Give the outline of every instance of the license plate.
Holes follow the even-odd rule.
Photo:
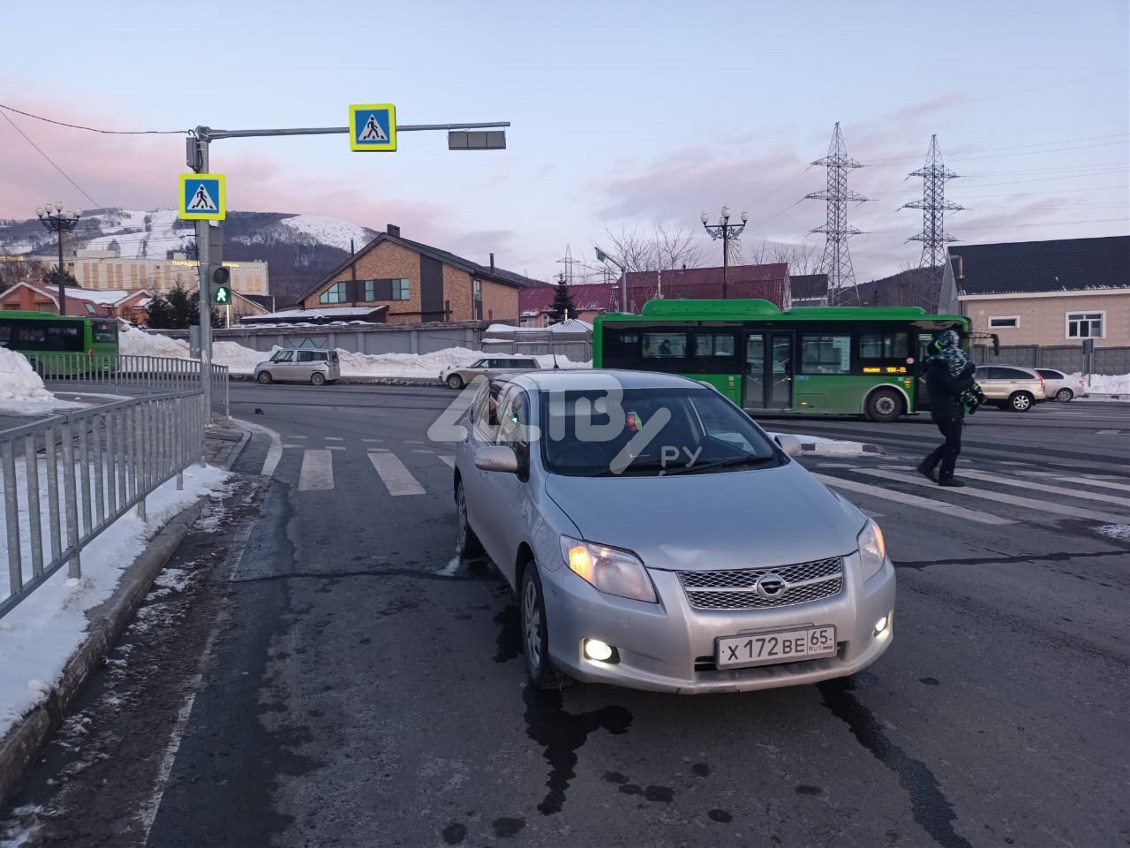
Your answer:
[[[818,626],[809,628],[718,638],[716,645],[716,665],[720,669],[764,665],[794,661],[811,660],[836,655],[837,646],[834,626]]]

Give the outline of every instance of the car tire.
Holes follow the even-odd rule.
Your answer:
[[[270,373],[266,371],[262,371],[257,375],[257,379],[259,383],[266,385],[272,383],[272,377]]]
[[[325,375],[319,372],[314,372],[311,376],[310,381],[312,385],[317,386],[321,386],[326,383],[326,379]]]
[[[460,375],[456,374],[451,374],[446,379],[446,384],[450,389],[457,390],[461,390],[464,386],[464,382]]]
[[[1008,408],[1015,412],[1029,412],[1034,404],[1034,396],[1027,392],[1015,392],[1008,398]]]
[[[542,585],[536,562],[530,562],[523,571],[519,601],[520,620],[523,649],[529,681],[534,688],[543,690],[562,689],[570,683],[570,678],[554,669],[548,653],[548,625],[546,617]]]
[[[457,513],[457,542],[459,555],[465,558],[481,557],[484,553],[484,549],[478,537],[470,527],[467,514],[465,492],[461,481],[457,481],[455,485],[455,497]]]
[[[869,395],[866,402],[866,415],[871,421],[883,423],[895,421],[903,414],[903,399],[899,393],[891,389],[878,389]]]
[[[1070,389],[1065,387],[1058,390],[1055,394],[1055,400],[1062,403],[1070,402],[1074,397],[1074,392]]]

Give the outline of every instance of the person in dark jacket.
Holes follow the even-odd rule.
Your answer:
[[[917,466],[917,471],[942,486],[951,487],[963,487],[965,483],[954,477],[956,462],[961,450],[961,438],[965,412],[963,393],[974,386],[975,365],[961,348],[959,335],[951,329],[940,334],[935,343],[936,353],[926,361],[926,380],[932,417],[945,441]]]

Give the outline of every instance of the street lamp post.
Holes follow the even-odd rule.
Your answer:
[[[59,307],[60,316],[66,315],[65,274],[63,251],[63,234],[74,229],[78,223],[80,215],[77,210],[65,209],[61,203],[56,201],[37,208],[36,212],[39,219],[47,230],[57,233],[58,245],[58,263],[57,276]]]
[[[725,300],[728,295],[728,243],[731,238],[737,238],[742,233],[748,220],[748,213],[744,211],[741,214],[741,223],[729,224],[730,212],[729,206],[722,206],[719,221],[716,225],[709,225],[706,211],[701,214],[700,219],[705,229],[714,240],[721,238],[723,242],[723,256],[724,268],[722,296]]]
[[[623,313],[628,313],[627,294],[627,285],[626,270],[622,264],[605,253],[600,247],[595,247],[596,259],[601,262],[610,262],[616,266],[621,272],[621,290],[622,300],[621,309]]]

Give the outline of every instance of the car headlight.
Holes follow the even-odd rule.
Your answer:
[[[566,536],[561,536],[561,545],[564,561],[572,571],[601,592],[656,604],[657,599],[653,585],[640,559],[630,552],[580,540]]]
[[[869,579],[881,570],[886,559],[885,541],[881,529],[873,520],[869,519],[857,538],[864,581]]]

